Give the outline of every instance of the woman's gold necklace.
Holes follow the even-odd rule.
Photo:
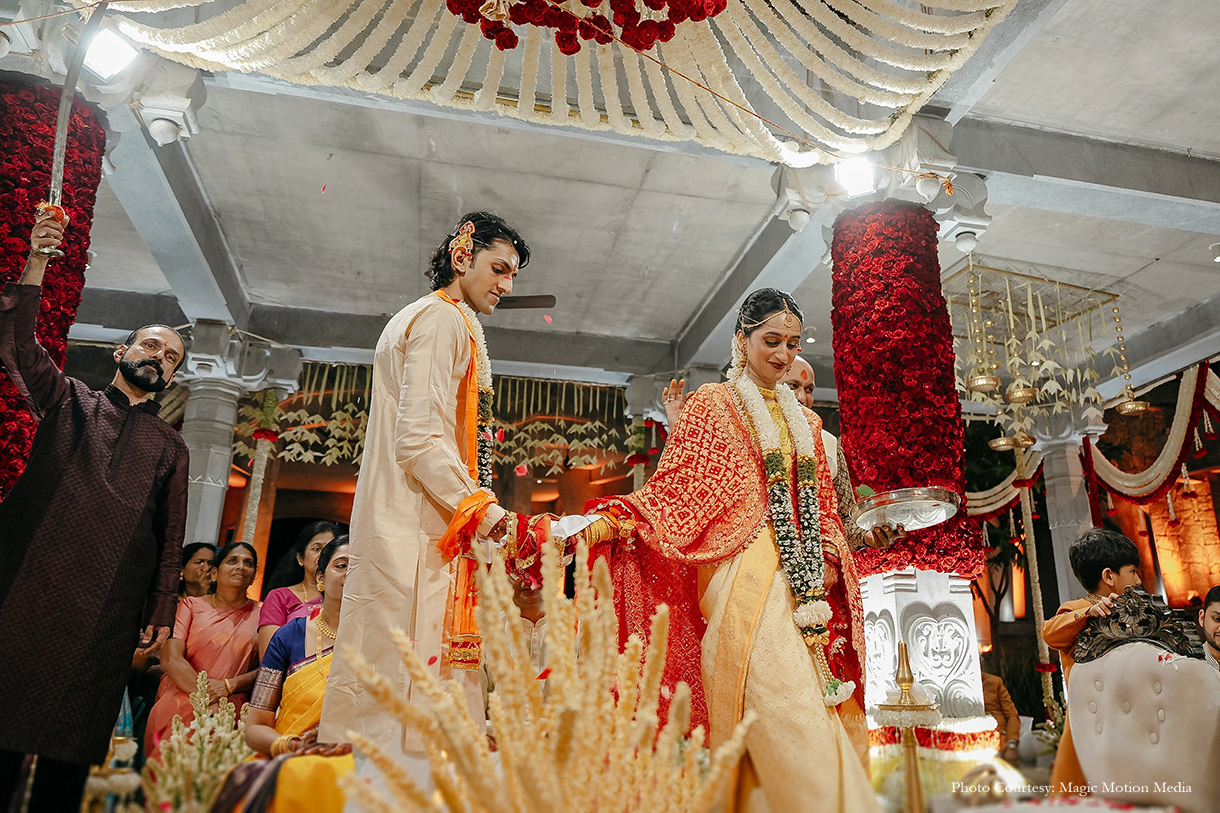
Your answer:
[[[316,639],[315,663],[320,675],[324,678],[328,678],[327,672],[323,669],[321,661],[323,654],[323,635],[333,640],[337,637],[336,633],[330,629],[323,619],[320,609],[318,615],[315,621]]]

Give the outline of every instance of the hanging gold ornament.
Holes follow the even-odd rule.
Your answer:
[[[1019,444],[1015,438],[1006,436],[1001,436],[988,441],[989,447],[996,451],[1008,451],[1017,448]]]
[[[1012,386],[1005,392],[1004,397],[1009,404],[1020,405],[1028,403],[1034,400],[1038,394],[1038,390],[1031,386]]]
[[[1124,416],[1131,416],[1141,414],[1149,408],[1149,402],[1136,399],[1131,382],[1131,377],[1119,307],[1116,303],[1112,308],[1113,316],[1117,338],[1117,345],[1125,383],[1124,393],[1127,399],[1115,405],[1116,412]]]

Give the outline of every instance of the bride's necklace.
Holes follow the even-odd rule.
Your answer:
[[[791,390],[781,386],[775,394],[796,454],[796,499],[792,497],[788,459],[782,448],[781,430],[767,405],[758,385],[744,373],[730,384],[739,396],[761,451],[767,483],[768,505],[783,570],[794,599],[793,618],[805,642],[811,649],[826,680],[824,700],[828,705],[837,705],[852,695],[856,685],[835,679],[826,658],[825,648],[829,643],[829,623],[834,613],[825,598],[824,567],[819,496],[817,492],[817,455],[811,428]]]

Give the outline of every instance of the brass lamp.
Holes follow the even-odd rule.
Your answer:
[[[901,729],[904,754],[905,789],[903,813],[924,813],[925,809],[922,785],[919,773],[919,765],[915,727],[934,727],[940,723],[941,715],[934,703],[916,701],[911,692],[915,679],[910,666],[906,641],[900,641],[898,652],[898,666],[895,679],[900,691],[897,702],[878,704],[875,719],[882,725],[893,725]]]

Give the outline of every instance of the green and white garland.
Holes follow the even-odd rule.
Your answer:
[[[847,700],[855,692],[855,683],[834,678],[823,649],[829,644],[829,623],[834,613],[825,598],[824,571],[825,562],[822,542],[820,505],[818,496],[816,447],[809,424],[790,389],[780,386],[777,396],[796,454],[797,497],[794,506],[787,458],[783,452],[779,427],[775,422],[758,387],[748,376],[738,374],[731,382],[739,396],[756,434],[762,454],[768,489],[768,506],[782,568],[794,600],[793,618],[805,642],[811,649],[826,681],[824,702],[832,707]]]
[[[489,492],[493,492],[493,465],[494,453],[493,406],[494,394],[491,364],[485,338],[484,332],[475,312],[465,301],[457,300],[456,304],[462,312],[469,327],[475,346],[474,360],[478,387],[477,461],[478,481],[479,487]]]

